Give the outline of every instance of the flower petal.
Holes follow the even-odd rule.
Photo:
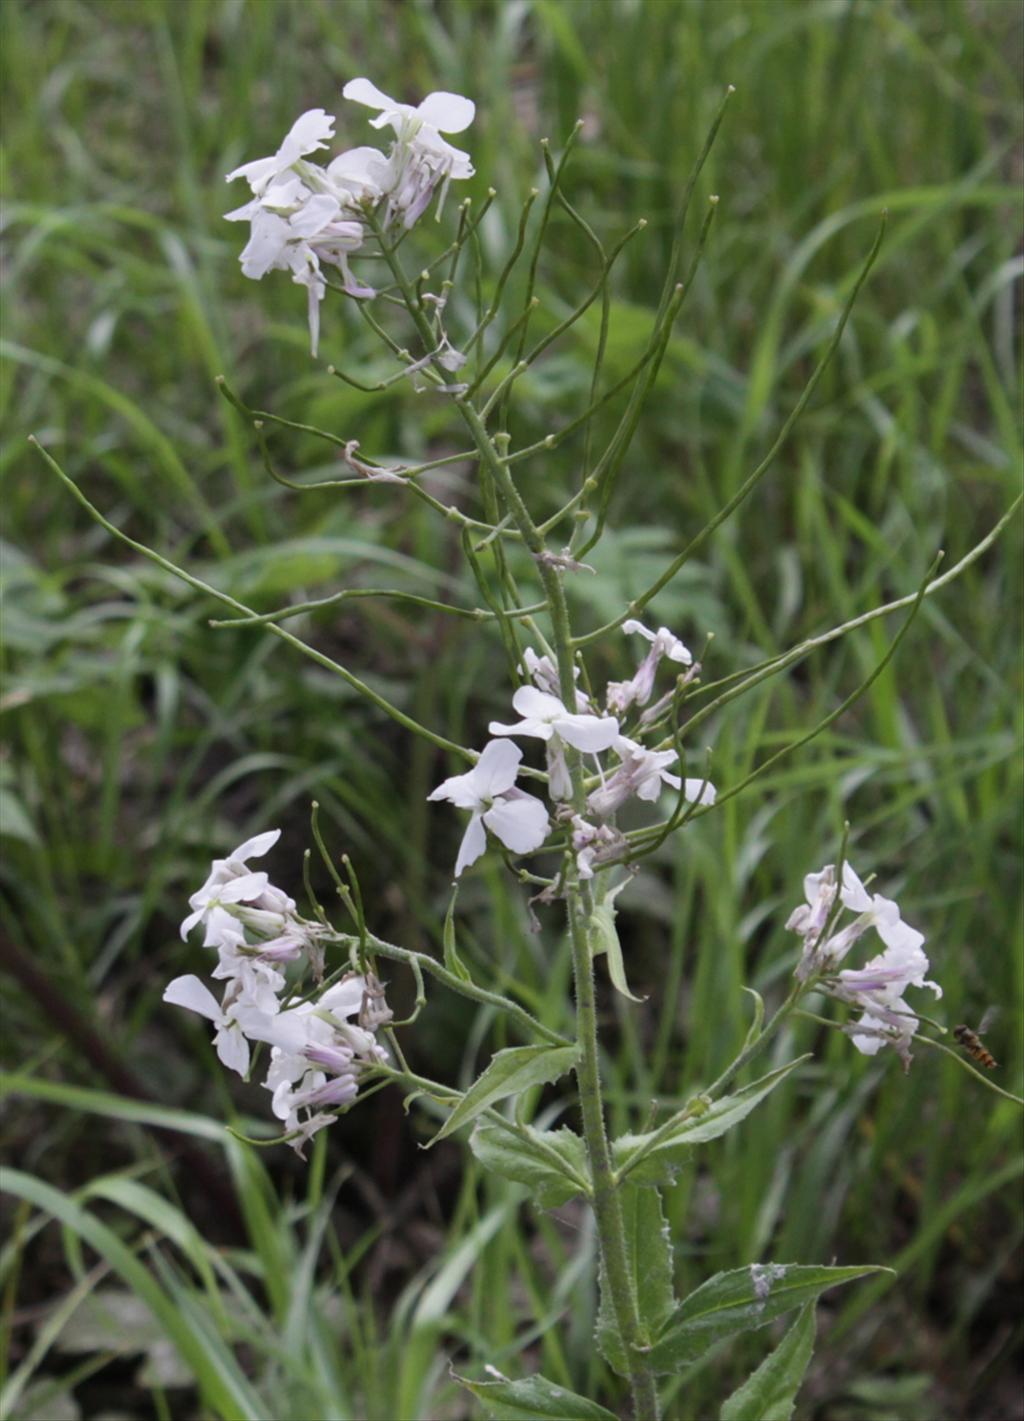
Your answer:
[[[862,881],[849,863],[845,862],[843,868],[843,883],[840,895],[844,906],[855,912],[865,912],[870,911],[872,904],[871,896],[866,890]]]
[[[162,1000],[171,1004],[178,1005],[203,1016],[212,1021],[220,1021],[222,1017],[221,1007],[207,987],[193,973],[173,979],[168,985],[163,994]]]
[[[712,805],[716,802],[717,791],[714,785],[708,781],[697,778],[687,778],[685,782],[684,795],[689,802],[696,802],[707,805]]]
[[[518,688],[513,697],[512,704],[516,712],[524,718],[550,722],[567,714],[566,708],[558,697],[531,686],[524,685]]]
[[[205,909],[200,907],[188,915],[182,923],[180,929],[180,935],[183,940],[187,940],[190,932],[203,918]]]
[[[486,850],[486,834],[480,814],[474,813],[469,822],[460,845],[455,868],[455,876],[459,877],[464,869],[476,861]]]
[[[435,91],[427,96],[418,107],[417,112],[422,120],[444,133],[456,133],[464,131],[473,121],[475,114],[475,104],[463,96],[446,91]]]
[[[217,888],[214,897],[221,902],[227,903],[250,902],[260,897],[269,884],[269,878],[266,872],[259,871],[245,874],[225,883]]]
[[[227,1068],[236,1071],[239,1075],[244,1077],[248,1071],[250,1056],[249,1044],[236,1022],[222,1027],[215,1036],[214,1042],[218,1057]]]
[[[619,735],[619,721],[613,716],[603,717],[575,714],[565,712],[557,721],[554,728],[561,739],[567,743],[584,752],[596,752],[610,748]]]
[[[335,117],[326,113],[322,108],[316,108],[305,112],[295,121],[280,148],[278,156],[285,168],[298,157],[325,147],[333,137]]]
[[[364,77],[360,77],[349,81],[343,88],[342,93],[344,98],[378,110],[391,109],[398,107],[395,101],[376,87],[371,81]]]
[[[428,802],[435,802],[445,800],[460,808],[473,809],[477,807],[480,798],[474,770],[460,775],[449,777],[433,790],[427,797]]]
[[[540,847],[548,835],[550,825],[547,810],[543,802],[531,795],[522,794],[513,799],[499,801],[483,815],[483,823],[514,853],[526,853]]]
[[[348,1018],[357,1015],[361,1008],[366,988],[366,982],[364,977],[358,975],[339,982],[325,992],[317,1001],[317,1009],[324,1009],[339,1017]]]
[[[546,722],[541,722],[531,718],[509,725],[494,720],[489,723],[488,730],[491,735],[506,736],[514,736],[518,735],[540,739],[546,741],[550,740],[553,733],[552,726]]]
[[[472,773],[480,797],[494,797],[504,793],[514,785],[522,757],[522,751],[507,740],[491,740],[484,748]]]

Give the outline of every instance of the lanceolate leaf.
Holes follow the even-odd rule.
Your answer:
[[[534,1203],[545,1208],[556,1207],[585,1190],[588,1173],[584,1141],[572,1130],[564,1127],[554,1131],[540,1131],[527,1126],[526,1136],[514,1135],[497,1124],[478,1121],[469,1140],[471,1150],[484,1167],[528,1187]]]
[[[499,1380],[487,1382],[472,1381],[461,1376],[456,1379],[482,1402],[487,1416],[499,1421],[616,1421],[615,1415],[598,1404],[565,1389],[537,1374],[519,1381]]]
[[[796,1396],[802,1383],[814,1349],[816,1325],[814,1303],[807,1303],[774,1350],[740,1388],[724,1403],[720,1413],[720,1421],[790,1421],[794,1409]]]
[[[829,1267],[813,1265],[757,1264],[715,1275],[684,1300],[646,1359],[657,1371],[672,1372],[695,1361],[714,1343],[731,1334],[760,1327],[788,1311],[813,1301],[823,1290],[876,1273],[892,1271],[877,1267]]]
[[[673,1260],[670,1234],[663,1215],[661,1197],[656,1189],[627,1185],[620,1193],[624,1223],[628,1265],[645,1341],[649,1342],[657,1338],[672,1315],[676,1305],[673,1289]],[[620,1375],[629,1375],[628,1361],[620,1339],[605,1278],[602,1272],[600,1308],[597,1325],[597,1341],[603,1355]]]
[[[458,1104],[441,1129],[430,1143],[435,1143],[471,1121],[497,1101],[519,1093],[532,1087],[552,1082],[573,1068],[577,1055],[577,1047],[555,1047],[539,1045],[508,1048],[497,1052],[488,1066]]]
[[[796,1068],[808,1057],[803,1056],[772,1072],[733,1094],[721,1097],[702,1110],[681,1121],[654,1145],[655,1132],[639,1135],[625,1135],[613,1142],[613,1163],[616,1171],[636,1182],[662,1183],[685,1162],[690,1146],[718,1138],[739,1123]]]
[[[593,950],[595,956],[604,953],[607,958],[609,974],[616,990],[631,1001],[640,1002],[645,999],[636,996],[630,991],[626,978],[622,950],[616,924],[615,898],[630,883],[628,879],[607,892],[602,902],[595,907],[591,918]]]

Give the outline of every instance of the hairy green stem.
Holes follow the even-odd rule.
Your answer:
[[[584,1136],[593,1184],[592,1202],[596,1219],[605,1286],[625,1354],[629,1360],[629,1378],[636,1421],[658,1421],[660,1410],[655,1378],[639,1350],[645,1345],[635,1293],[630,1279],[623,1214],[615,1180],[604,1117],[599,1062],[597,1020],[591,937],[592,906],[589,893],[579,882],[571,847],[566,850],[567,901],[575,983],[577,1043],[580,1051],[576,1072]],[[557,659],[562,700],[569,706],[576,704],[572,630],[561,575],[548,557],[547,547],[477,409],[465,398],[454,402],[479,452],[483,469],[493,482],[525,544],[536,560],[552,625],[551,643]],[[425,348],[432,347],[432,331],[399,260],[383,238],[380,243]],[[575,808],[582,809],[585,802],[583,771],[578,753],[567,753]]]

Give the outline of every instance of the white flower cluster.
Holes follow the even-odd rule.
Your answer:
[[[373,210],[384,229],[409,229],[424,212],[439,186],[442,200],[451,180],[471,177],[474,171],[467,154],[449,145],[441,134],[463,132],[474,119],[475,106],[468,98],[445,92],[432,93],[416,108],[391,99],[363,77],[347,83],[342,97],[380,111],[372,126],[393,128],[395,137],[388,153],[367,145],[342,152],[325,167],[310,160],[309,155],[327,148],[337,119],[320,108],[301,114],[274,155],[244,164],[227,175],[228,182],[243,177],[250,185],[253,200],[225,215],[228,221],[249,221],[251,234],[240,256],[243,274],[258,281],[270,270],[291,271],[293,281],[306,287],[312,355],[318,354],[319,306],[327,289],[322,264],[339,268],[344,289],[354,297],[371,298],[376,292],[354,276],[348,262],[367,240],[366,215]]]
[[[632,796],[653,803],[666,786],[683,793],[688,800],[713,805],[717,791],[707,780],[681,778],[669,770],[678,758],[675,750],[650,750],[621,732],[620,719],[630,707],[645,707],[653,692],[658,664],[663,658],[694,669],[693,658],[682,642],[663,626],[655,633],[633,619],[622,624],[626,634],[640,633],[652,646],[631,681],[608,683],[605,714],[600,714],[584,691],[575,691],[575,707],[570,711],[560,698],[559,674],[550,657],[525,649],[523,670],[535,684],[520,686],[511,702],[521,719],[511,726],[494,720],[488,727],[492,736],[534,738],[545,742],[549,799],[558,807],[571,799],[572,788],[565,752],[567,746],[594,757],[599,784],[588,796],[587,807],[597,824],[578,814],[572,817],[578,872],[582,878],[593,878],[595,866],[620,856],[626,841],[608,821]],[[472,771],[447,779],[428,796],[431,801],[445,800],[472,812],[456,861],[456,878],[485,851],[487,829],[515,854],[538,850],[550,832],[550,818],[543,801],[515,787],[522,752],[504,738],[488,741]],[[609,771],[597,757],[612,749],[619,763]]]
[[[843,863],[842,885],[838,886],[835,865],[826,865],[820,872],[807,875],[804,881],[805,902],[793,910],[785,926],[803,938],[803,953],[796,973],[801,979],[822,976],[821,986],[834,996],[861,1009],[862,1015],[850,1031],[855,1048],[867,1055],[875,1055],[884,1045],[891,1045],[907,1068],[911,1059],[910,1048],[919,1020],[902,998],[908,986],[927,987],[939,998],[942,988],[925,977],[930,962],[923,949],[924,935],[904,922],[897,902],[868,891],[849,863]],[[839,969],[853,945],[872,928],[882,940],[885,949],[859,969]],[[844,909],[857,915],[851,921],[825,938],[825,927],[835,928],[837,919]]]
[[[351,1103],[358,1091],[358,1073],[363,1063],[387,1059],[374,1037],[375,1028],[390,1018],[379,983],[370,976],[350,975],[308,1001],[282,999],[287,981],[279,966],[305,956],[318,980],[323,976],[323,928],[299,917],[294,900],[270,883],[267,873],[249,869],[248,859],[263,857],[281,836],[275,829],[245,841],[226,858],[214,861],[207,882],[190,897],[191,911],[180,927],[183,940],[198,925],[204,928],[204,947],[216,949],[217,963],[210,976],[225,983],[221,1001],[192,973],[172,980],[162,999],[202,1015],[215,1024],[214,1047],[223,1064],[244,1077],[249,1071],[251,1042],[270,1044],[270,1065],[264,1084],[272,1093],[272,1109],[298,1147],[335,1118],[328,1110]]]

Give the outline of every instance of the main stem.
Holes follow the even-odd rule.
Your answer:
[[[660,1413],[655,1377],[635,1349],[645,1344],[626,1252],[624,1220],[614,1178],[603,1108],[598,1048],[598,1034],[591,936],[592,904],[589,892],[578,880],[574,855],[567,849],[566,892],[575,985],[577,1039],[580,1051],[576,1072],[584,1135],[593,1183],[593,1206],[596,1218],[606,1288],[630,1370],[629,1377],[637,1421],[658,1421]],[[552,621],[552,644],[557,656],[562,702],[571,708],[575,705],[575,684],[570,617],[559,570],[544,560],[545,545],[505,465],[501,462],[476,411],[462,402],[459,409],[531,553],[536,557]],[[575,810],[582,813],[586,804],[580,755],[567,749]]]
[[[659,1421],[660,1411],[654,1374],[643,1360],[640,1350],[645,1344],[626,1248],[624,1220],[615,1181],[604,1117],[598,1049],[598,1033],[591,935],[592,904],[588,890],[579,882],[574,855],[567,848],[566,891],[575,986],[578,1057],[576,1073],[584,1136],[593,1184],[593,1204],[599,1239],[603,1278],[628,1365],[636,1421]],[[570,617],[559,570],[548,560],[546,545],[477,410],[467,399],[454,401],[489,474],[536,564],[543,584],[552,623],[552,646],[556,653],[562,702],[572,709],[575,704],[575,684]],[[379,230],[381,247],[426,351],[434,346],[435,335],[398,259]],[[575,811],[585,810],[583,770],[578,752],[567,750]]]

